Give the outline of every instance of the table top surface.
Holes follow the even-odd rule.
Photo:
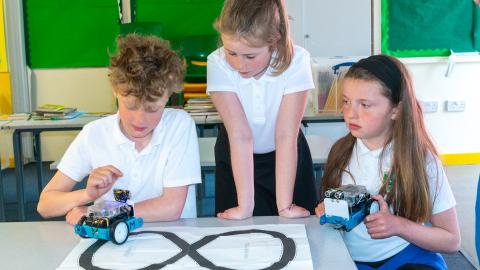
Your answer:
[[[80,129],[85,125],[90,122],[101,118],[103,116],[82,115],[74,119],[58,120],[20,120],[0,121],[0,129],[25,130],[32,130],[30,129],[42,130],[63,128]],[[306,113],[303,118],[303,121],[310,122],[339,122],[343,121],[343,117],[341,115],[327,114],[320,114]],[[223,123],[219,115],[209,115],[207,116],[192,116],[192,117],[197,125],[206,125]]]
[[[43,222],[20,222],[0,223],[0,238],[2,242],[0,256],[2,262],[2,268],[9,269],[56,269],[81,239],[74,233],[73,227],[62,221],[45,221]],[[184,219],[172,222],[145,223],[144,227],[173,227],[180,226],[203,227],[219,227],[274,224],[305,224],[307,236],[309,240],[310,248],[314,269],[356,269],[355,265],[351,258],[339,232],[331,227],[319,225],[318,218],[313,216],[302,219],[289,219],[278,217],[255,217],[239,221],[233,221],[209,218]]]

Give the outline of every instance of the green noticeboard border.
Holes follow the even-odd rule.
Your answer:
[[[480,7],[470,0],[444,0],[440,2],[435,0],[404,0],[400,1],[392,0],[382,0],[381,13],[382,21],[381,25],[382,35],[382,52],[397,57],[415,57],[438,56],[449,56],[451,51],[462,52],[480,51]]]
[[[119,8],[117,0],[81,0],[77,1],[65,0],[23,0],[24,5],[26,38],[27,44],[27,60],[30,68],[58,68],[81,67],[98,67],[109,66],[109,52],[115,51],[115,40],[119,32]]]

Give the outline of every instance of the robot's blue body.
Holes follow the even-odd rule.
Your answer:
[[[104,228],[92,226],[84,224],[82,225],[76,224],[74,227],[76,233],[84,238],[90,238],[101,239],[109,241],[112,240],[112,236],[111,232],[113,227],[108,227]],[[144,223],[142,218],[137,218],[133,217],[126,220],[122,220],[127,224],[128,232],[130,232],[138,228],[142,227]]]
[[[330,189],[325,192],[325,197],[324,201],[325,207],[325,214],[320,217],[320,224],[330,223],[338,229],[349,231],[362,222],[365,217],[371,213],[376,212],[378,207],[377,202],[370,198],[370,195],[364,186],[354,185],[347,185],[334,189]]]

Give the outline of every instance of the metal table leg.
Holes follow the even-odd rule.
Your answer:
[[[0,158],[0,222],[4,222],[5,220],[5,214],[4,197],[4,190],[3,185],[4,185],[2,177],[1,160],[1,156]]]
[[[24,189],[23,185],[24,181],[23,157],[21,139],[21,132],[14,130],[12,138],[13,138],[13,142],[14,158],[15,164],[16,186],[18,214],[18,218],[21,222],[25,220],[25,212]]]
[[[36,166],[37,172],[38,195],[40,196],[40,194],[43,188],[43,167],[41,153],[41,142],[40,133],[41,132],[37,131],[35,132],[34,133],[35,155]]]

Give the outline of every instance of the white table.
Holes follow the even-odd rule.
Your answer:
[[[63,120],[22,120],[0,121],[0,129],[13,131],[12,137],[14,154],[16,182],[16,199],[18,206],[19,221],[25,220],[24,176],[22,142],[22,133],[32,133],[34,141],[35,151],[35,159],[37,166],[37,183],[39,195],[44,185],[43,182],[43,177],[41,151],[41,142],[40,133],[48,131],[82,130],[83,126],[90,122],[101,118],[101,116],[83,115],[73,119]],[[206,116],[196,116],[194,119],[197,126],[201,127],[205,124]],[[0,222],[2,217],[0,208]],[[0,201],[1,207],[3,207],[3,203]]]
[[[14,155],[16,182],[16,188],[19,220],[25,220],[25,210],[24,187],[23,188],[24,180],[23,157],[21,134],[27,132],[33,134],[35,150],[35,159],[37,162],[37,172],[38,178],[37,182],[39,194],[43,186],[43,176],[41,160],[41,145],[40,134],[45,131],[55,131],[80,130],[86,124],[100,118],[99,116],[81,116],[73,119],[63,120],[17,120],[9,121],[0,126],[1,129],[6,130],[12,130],[13,132],[12,136]]]
[[[21,133],[33,133],[35,152],[35,160],[37,164],[37,184],[39,194],[43,186],[43,174],[41,160],[41,142],[40,133],[47,131],[55,131],[80,130],[86,124],[100,118],[100,116],[95,116],[83,115],[77,118],[66,120],[26,120],[0,121],[0,129],[13,130],[12,136],[14,153],[16,182],[16,199],[18,206],[19,221],[25,220],[24,176]],[[324,164],[331,144],[321,139],[310,139],[307,137],[310,147],[314,164]],[[202,166],[206,168],[214,166],[213,147],[215,141],[210,139],[210,141],[200,142],[200,154],[203,155],[202,160]],[[309,123],[324,122],[334,122],[343,121],[342,117],[338,115],[306,114],[302,122],[306,127]],[[216,126],[222,123],[220,116],[195,116],[194,119],[200,131],[200,137],[202,137],[203,130],[205,126]]]
[[[0,238],[2,242],[0,250],[0,259],[2,263],[1,269],[54,269],[59,266],[64,259],[78,242],[80,238],[73,232],[73,227],[63,222],[30,222],[0,223]],[[147,223],[143,227],[185,226],[202,227],[214,227],[271,224],[305,224],[311,252],[314,269],[356,269],[355,265],[351,258],[339,232],[328,226],[320,226],[315,216],[302,219],[288,219],[277,217],[256,217],[240,221],[231,221],[214,218],[208,218],[186,219],[173,222]]]

